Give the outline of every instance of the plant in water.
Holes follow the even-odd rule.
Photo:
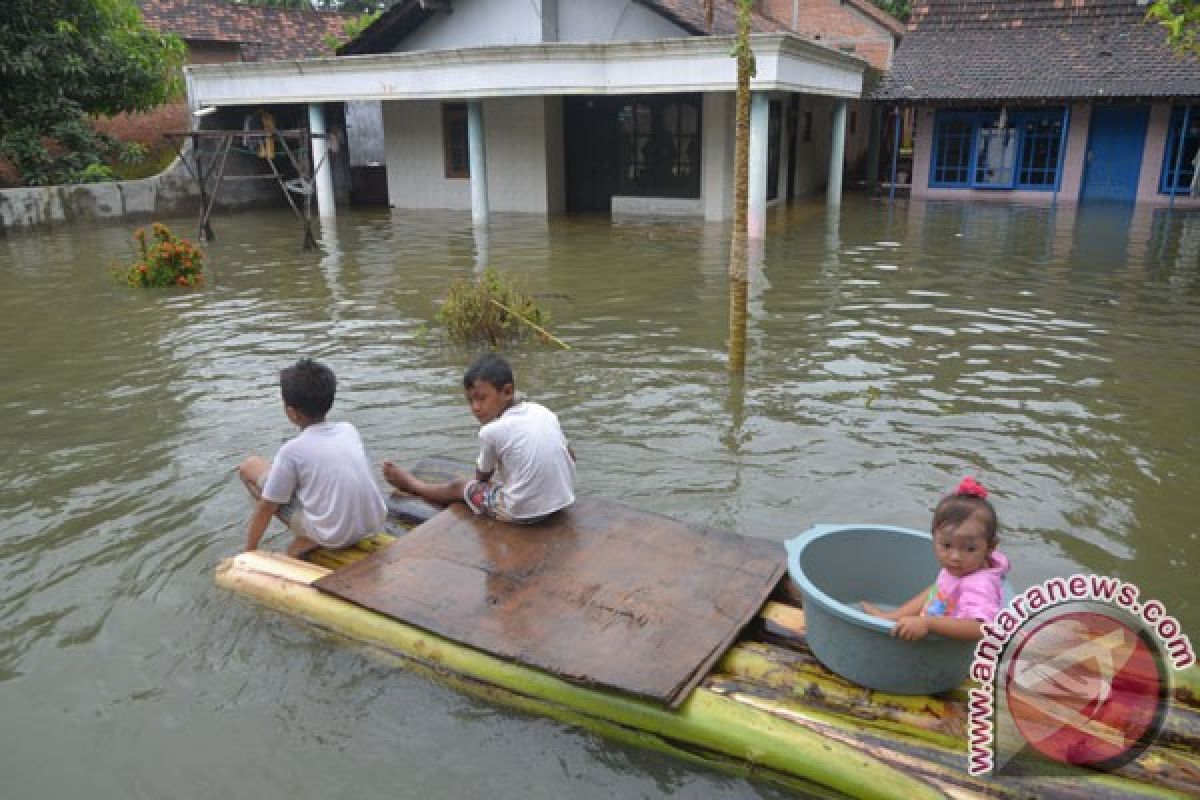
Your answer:
[[[203,253],[186,239],[177,239],[166,226],[155,222],[151,228],[151,237],[149,241],[144,227],[137,229],[133,235],[139,250],[139,261],[129,266],[117,270],[117,278],[133,287],[165,287],[172,286],[191,287],[202,285]]]
[[[482,342],[492,346],[518,340],[525,334],[532,332],[547,340],[567,346],[546,330],[550,320],[549,315],[532,298],[517,287],[511,275],[488,267],[477,280],[459,279],[452,284],[437,314],[438,321],[445,325],[451,338],[461,342]]]

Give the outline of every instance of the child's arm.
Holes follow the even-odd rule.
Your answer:
[[[247,528],[246,551],[252,551],[256,550],[269,524],[272,517],[278,509],[280,504],[260,498],[256,503]]]
[[[939,616],[907,616],[897,619],[893,635],[904,640],[911,641],[919,640],[931,633],[950,638],[969,640],[976,640],[982,637],[982,625],[979,620],[967,618],[954,618]]]
[[[883,610],[871,603],[864,601],[862,605],[864,611],[869,614],[886,620],[895,621],[905,616],[915,616],[920,614],[928,594],[928,588],[918,593],[912,598],[901,606],[890,611]]]

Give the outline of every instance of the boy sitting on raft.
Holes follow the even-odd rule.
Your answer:
[[[239,476],[257,504],[247,527],[246,551],[256,550],[272,516],[281,519],[295,536],[286,552],[296,558],[317,547],[344,548],[383,530],[387,506],[373,478],[373,472],[358,433],[351,423],[325,421],[336,394],[336,376],[326,365],[305,358],[281,371],[280,385],[285,414],[302,432],[283,445],[271,462],[253,454],[238,467]]]
[[[391,462],[383,462],[383,476],[392,487],[442,505],[458,500],[463,500],[475,514],[518,524],[535,524],[574,502],[575,457],[561,429],[556,415],[537,403],[516,399],[513,369],[505,359],[494,353],[487,353],[476,360],[464,375],[463,386],[472,412],[481,425],[478,435],[481,443],[475,481],[457,480],[439,484],[422,481]]]

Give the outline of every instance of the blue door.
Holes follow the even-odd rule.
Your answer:
[[[1092,111],[1081,200],[1090,200],[1133,202],[1136,197],[1149,111],[1144,107],[1095,107]]]

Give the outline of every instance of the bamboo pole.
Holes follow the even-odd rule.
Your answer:
[[[564,349],[571,349],[569,345],[543,328],[501,302],[492,297],[488,297],[489,301],[512,316],[523,322],[535,330],[541,335],[559,345]]]

